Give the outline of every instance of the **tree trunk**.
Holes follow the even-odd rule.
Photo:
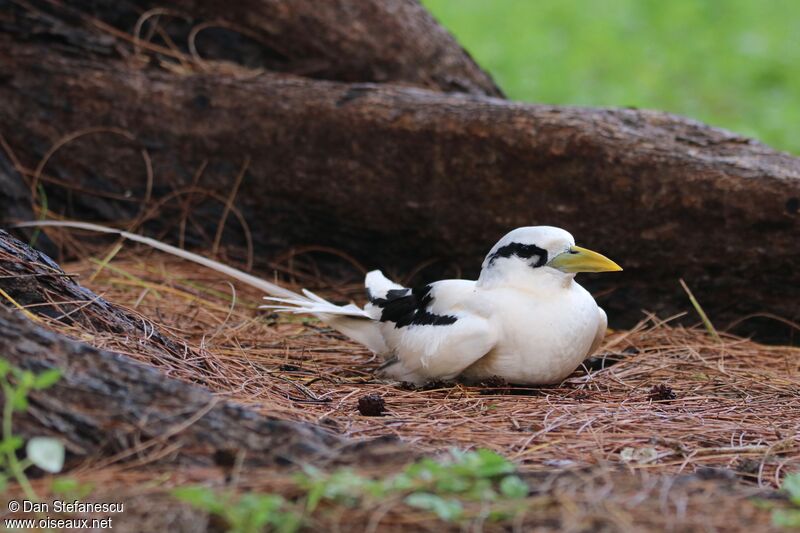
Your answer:
[[[0,230],[0,288],[18,305],[26,308],[36,315],[72,326],[82,331],[91,331],[96,338],[102,338],[117,349],[156,366],[161,358],[178,361],[202,383],[203,376],[212,371],[198,362],[205,361],[183,343],[173,338],[162,335],[148,319],[110,303],[74,281],[50,258]],[[10,304],[4,297],[2,302]]]
[[[42,173],[51,210],[79,219],[119,219],[122,212],[133,218],[146,187],[142,148],[152,158],[154,198],[191,185],[198,169],[204,169],[197,187],[216,192],[223,203],[242,167],[246,167],[236,204],[245,213],[260,253],[273,247],[307,242],[335,246],[356,256],[369,267],[391,266],[400,271],[432,257],[456,260],[474,275],[482,256],[503,233],[520,225],[553,224],[572,231],[579,243],[606,253],[625,267],[625,273],[587,279],[617,327],[639,320],[643,308],[665,314],[689,308],[677,279],[684,277],[718,326],[753,312],[772,313],[794,321],[800,319],[800,271],[794,267],[800,260],[800,160],[734,134],[664,113],[624,109],[594,109],[515,104],[488,97],[448,94],[387,84],[333,82],[248,70],[221,63],[191,63],[180,68],[143,67],[140,61],[103,58],[128,44],[83,26],[72,32],[68,52],[60,53],[44,29],[20,44],[21,29],[0,37],[0,121],[2,132],[26,168],[33,169],[50,147],[66,134],[98,126],[120,128],[128,135],[95,133],[72,142],[50,159]],[[161,208],[161,221],[169,224],[181,200],[176,198]],[[219,216],[197,222],[213,235]],[[400,77],[392,80],[431,85]],[[281,33],[291,42],[292,31]],[[74,50],[90,50],[78,57]]]
[[[503,96],[491,79],[417,0],[244,0],[228,3],[211,0],[177,0],[166,5],[150,0],[124,0],[112,2],[74,0],[65,5],[47,0],[35,0],[24,3],[11,0],[0,0],[0,9],[9,12],[6,25],[0,18],[0,28],[20,40],[45,41],[69,52],[103,58],[120,53],[124,46],[133,44],[133,50],[160,50],[163,58],[176,62],[177,52],[202,60],[228,60],[250,68],[297,74],[312,78],[357,82],[393,82],[442,91],[456,91],[478,95]]]

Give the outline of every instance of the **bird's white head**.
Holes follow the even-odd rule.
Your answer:
[[[575,245],[575,240],[570,233],[560,228],[549,226],[532,226],[517,228],[507,234],[497,242],[487,255],[483,263],[479,282],[483,284],[492,283],[539,283],[548,278],[558,281],[569,282],[578,272],[595,272],[622,271],[621,267],[603,255]]]

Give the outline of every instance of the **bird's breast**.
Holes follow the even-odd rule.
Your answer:
[[[480,379],[496,375],[513,382],[533,384],[545,384],[559,382],[577,368],[584,359],[590,349],[599,325],[600,316],[596,302],[588,292],[575,283],[571,288],[544,294],[503,289],[490,296],[493,306],[492,318],[500,333],[498,343],[492,351],[470,368],[466,375]]]

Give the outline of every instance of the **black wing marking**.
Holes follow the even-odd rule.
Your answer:
[[[413,325],[432,325],[436,326],[454,324],[458,319],[453,315],[439,315],[429,312],[428,308],[433,301],[431,284],[422,287],[413,289],[397,289],[388,291],[385,298],[373,298],[368,294],[371,303],[382,309],[380,322],[394,322],[396,328],[400,328]]]
[[[408,295],[412,290],[408,288],[396,289],[391,289],[387,291],[385,298],[381,298],[375,297],[368,287],[366,289],[367,298],[372,304],[382,308],[384,307],[388,301],[392,300]]]

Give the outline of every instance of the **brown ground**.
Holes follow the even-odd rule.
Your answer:
[[[773,498],[783,475],[800,468],[800,349],[763,345],[724,335],[720,343],[701,329],[684,329],[650,316],[632,331],[610,333],[594,361],[558,387],[519,388],[497,381],[478,387],[443,383],[418,391],[372,377],[378,363],[369,352],[312,320],[290,317],[275,318],[256,310],[261,295],[193,265],[150,252],[143,254],[122,253],[95,277],[96,261],[64,265],[67,272],[80,274],[79,281],[107,299],[134,310],[202,355],[211,370],[200,371],[192,359],[152,361],[137,354],[136,340],[95,336],[90,342],[131,355],[177,378],[202,383],[222,396],[275,416],[318,423],[355,440],[393,435],[425,451],[438,452],[450,447],[494,449],[515,461],[534,489],[527,512],[502,526],[476,518],[466,526],[471,530],[503,528],[589,530],[766,530],[770,523],[770,512],[757,498]],[[159,527],[201,529],[207,526],[207,516],[171,505],[164,490],[186,481],[212,481],[223,484],[232,477],[221,469],[166,472],[145,460],[132,465],[85,466],[77,476],[98,483],[98,489],[132,503],[116,527],[139,530],[146,519]],[[402,528],[443,529],[424,513],[410,512],[397,501],[377,509],[344,510],[331,507],[315,514],[320,529]],[[286,473],[252,471],[235,473],[232,480],[241,488],[286,492],[291,485]],[[384,416],[363,416],[358,411],[359,398],[378,393],[386,404]],[[346,284],[325,295],[337,299],[360,298],[356,284]],[[311,288],[322,282],[307,268],[296,279]],[[373,471],[377,477],[391,472]]]

